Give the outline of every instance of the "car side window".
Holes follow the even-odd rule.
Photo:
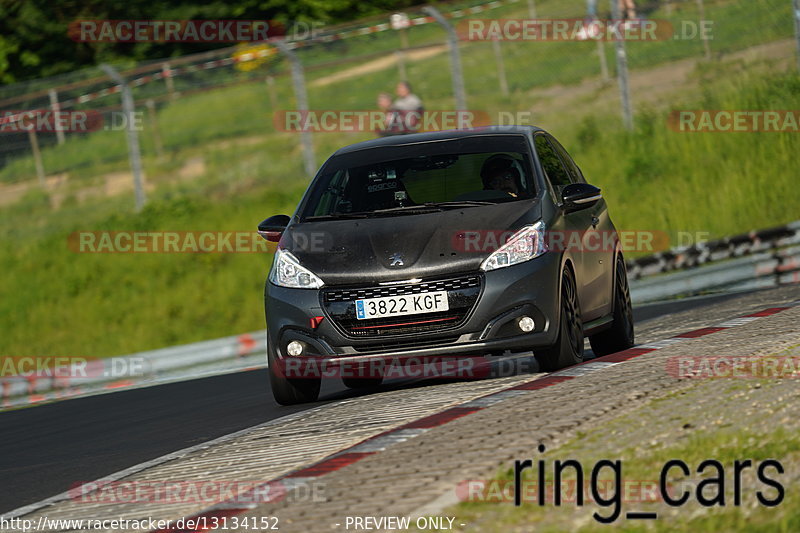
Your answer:
[[[349,181],[349,175],[347,171],[339,171],[331,181],[327,189],[323,192],[319,201],[314,215],[318,215],[335,212],[348,212],[352,209],[348,202],[343,202],[343,193]]]
[[[568,172],[564,166],[561,160],[547,139],[542,135],[535,135],[534,140],[538,157],[542,167],[550,184],[557,201],[560,198],[563,187],[572,183]]]
[[[584,183],[586,182],[579,168],[571,157],[560,143],[552,136],[548,136],[548,138],[554,148],[561,158],[568,172],[573,183]]]

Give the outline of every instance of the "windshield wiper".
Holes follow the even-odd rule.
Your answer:
[[[433,210],[441,211],[446,208],[450,208],[471,207],[491,205],[498,205],[494,202],[486,201],[468,201],[426,202],[419,204],[377,210],[372,213],[381,213],[403,211],[422,211],[427,212]]]
[[[461,207],[470,207],[492,205],[497,205],[497,202],[485,201],[479,201],[466,200],[462,201],[431,202],[423,204],[426,205],[443,208],[450,207],[456,208]]]
[[[442,211],[442,207],[429,203],[421,204],[403,206],[374,210],[369,214],[381,214],[401,212],[409,213],[412,212],[422,212],[426,213],[431,212]]]
[[[368,212],[346,213],[336,213],[325,215],[318,215],[306,217],[304,220],[324,220],[347,219],[358,219],[397,213],[409,214],[422,213],[429,213],[441,211],[447,208],[476,207],[476,206],[497,205],[495,202],[485,201],[448,201],[446,202],[427,202],[419,204],[380,209]]]
[[[361,219],[369,217],[369,213],[334,213],[332,214],[320,215],[309,216],[303,219],[307,221],[316,220],[324,220],[347,219]]]

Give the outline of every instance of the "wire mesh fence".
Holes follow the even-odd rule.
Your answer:
[[[110,172],[127,170],[130,154],[128,129],[137,130],[145,163],[162,157],[181,158],[184,151],[208,143],[248,137],[285,136],[290,133],[277,118],[285,111],[299,108],[298,79],[292,77],[291,55],[299,60],[310,110],[374,110],[378,93],[392,90],[399,80],[410,80],[428,109],[454,109],[458,106],[454,76],[460,69],[467,109],[514,109],[531,88],[575,85],[590,80],[610,84],[618,82],[621,52],[631,72],[642,72],[660,64],[679,61],[707,61],[755,46],[784,46],[794,50],[800,18],[796,0],[645,0],[635,2],[635,16],[615,8],[614,1],[599,0],[595,19],[587,11],[587,0],[474,0],[437,6],[457,36],[461,67],[454,66],[446,28],[424,7],[332,27],[311,24],[287,36],[283,53],[275,41],[243,43],[199,54],[117,68],[130,86],[136,112],[131,117],[122,112],[121,87],[98,67],[49,78],[0,87],[0,184],[47,184],[56,178],[77,181]],[[304,172],[320,163],[312,149],[323,133],[310,132],[311,154],[300,150],[300,136],[290,137],[297,150],[286,156],[302,156],[313,159]],[[361,137],[343,132],[337,142]],[[295,168],[303,169],[301,158],[296,157]],[[638,95],[632,90],[633,112]],[[48,111],[58,113],[41,120]]]

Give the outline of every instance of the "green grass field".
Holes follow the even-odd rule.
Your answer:
[[[301,171],[299,141],[293,134],[274,132],[264,84],[242,86],[185,97],[160,110],[161,131],[170,154],[156,159],[148,135],[143,135],[146,173],[153,187],[145,211],[134,214],[132,193],[81,200],[70,193],[59,210],[52,210],[47,193],[32,190],[21,202],[0,210],[0,266],[5,276],[0,288],[0,348],[6,354],[108,356],[228,335],[263,328],[263,284],[272,256],[264,254],[77,254],[66,247],[69,234],[82,230],[219,230],[248,231],[269,214],[291,213],[307,182]],[[635,133],[622,131],[617,108],[597,107],[590,101],[542,124],[564,142],[590,181],[603,188],[618,228],[634,230],[703,231],[720,236],[798,219],[800,195],[796,186],[796,154],[800,152],[800,136],[790,133],[759,134],[677,133],[667,128],[664,106],[638,110]],[[668,104],[671,109],[800,109],[800,76],[776,68],[755,72],[745,63],[735,62],[698,69],[693,84]],[[513,94],[507,98],[497,95],[492,71],[482,84],[477,74],[493,52],[487,43],[468,44],[464,57],[471,107],[492,111],[536,109],[531,93],[541,83],[572,83],[596,74],[596,58],[576,52],[575,61],[586,61],[585,68],[543,57],[531,59],[535,67],[508,68]],[[127,169],[123,134],[98,134],[45,153],[45,164],[79,168],[76,184],[100,184],[104,172]],[[393,86],[395,67],[308,91],[313,108],[368,109],[374,105],[374,95]],[[410,64],[409,71],[430,109],[452,109],[446,54]],[[765,23],[785,10],[782,1],[708,3],[721,16],[760,16]],[[340,145],[372,137],[370,133],[313,135],[319,163]],[[187,181],[173,178],[185,160],[199,157],[205,162],[204,173]],[[507,67],[531,58],[507,45]],[[291,101],[285,78],[278,82],[280,101]],[[20,169],[11,164],[0,172],[1,181]],[[556,2],[541,2],[543,11]]]

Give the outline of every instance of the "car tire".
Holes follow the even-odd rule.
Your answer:
[[[550,372],[576,364],[583,361],[583,347],[584,343],[583,326],[580,314],[580,307],[578,299],[576,283],[573,275],[569,269],[565,269],[562,274],[561,293],[559,308],[559,330],[557,339],[554,345],[535,352],[534,355],[539,365],[541,371]]]
[[[619,257],[616,262],[615,271],[615,283],[613,309],[613,322],[611,327],[595,335],[589,336],[590,344],[595,355],[599,357],[624,350],[634,346],[635,341],[632,308],[625,264],[623,258]]]
[[[268,370],[271,388],[275,400],[282,405],[293,405],[312,402],[318,400],[321,384],[321,378],[287,378],[281,369],[276,357],[271,347],[268,345]]]

